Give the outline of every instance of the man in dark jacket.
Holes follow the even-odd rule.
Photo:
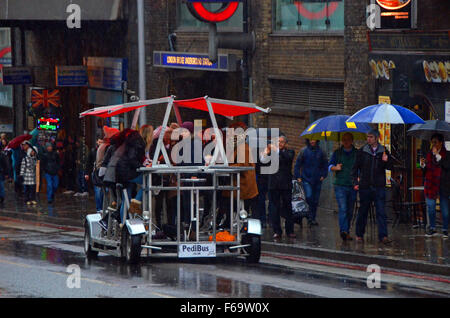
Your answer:
[[[273,239],[277,239],[281,238],[282,232],[280,216],[285,216],[285,231],[288,237],[295,238],[294,229],[294,225],[292,215],[292,165],[295,154],[294,150],[287,149],[287,136],[281,135],[276,142],[273,142],[266,148],[261,157],[261,161],[266,162],[265,158],[272,152],[278,153],[279,159],[279,168],[277,172],[269,175],[268,185],[269,195],[269,200],[273,201],[274,209],[272,212],[272,225],[274,233]]]
[[[49,204],[53,203],[55,193],[58,187],[59,181],[58,174],[57,174],[60,167],[60,158],[58,154],[53,150],[53,145],[50,143],[46,143],[46,151],[42,154],[41,159],[42,170],[44,171],[46,181],[47,185],[47,199]]]
[[[376,216],[378,228],[378,237],[380,242],[387,244],[392,241],[388,239],[387,224],[387,217],[385,211],[385,200],[386,170],[392,170],[393,166],[393,161],[387,149],[378,143],[379,133],[377,130],[373,130],[367,134],[367,144],[358,151],[355,163],[352,170],[352,175],[354,190],[359,191],[360,201],[360,206],[356,222],[356,237],[357,241],[362,242],[365,231],[368,213],[371,203],[374,202],[376,210]]]
[[[318,140],[312,140],[306,139],[306,147],[301,150],[297,158],[294,170],[295,178],[300,182],[302,182],[305,192],[306,200],[309,206],[309,219],[308,221],[309,225],[317,225],[316,216],[317,209],[319,202],[322,182],[327,176],[327,172],[328,162],[326,154],[320,149]]]

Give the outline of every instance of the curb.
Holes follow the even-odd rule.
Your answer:
[[[408,260],[394,257],[388,257],[380,255],[368,255],[359,253],[342,251],[338,251],[320,248],[315,248],[300,246],[294,246],[287,244],[262,241],[261,245],[262,251],[267,252],[279,253],[289,255],[310,257],[350,263],[362,265],[367,265],[376,264],[383,267],[400,270],[407,271],[431,274],[446,276],[450,276],[450,265],[442,265],[412,260]]]

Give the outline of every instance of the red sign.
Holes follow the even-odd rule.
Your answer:
[[[302,2],[296,1],[295,4],[299,13],[304,17],[310,20],[320,20],[329,17],[336,11],[339,6],[340,2],[334,1],[329,3],[325,3],[324,2],[323,7],[320,11],[314,12],[311,11],[306,8]]]
[[[223,3],[221,7],[216,11],[209,11],[206,7],[205,9],[204,3],[200,2],[191,2],[187,3],[188,8],[193,15],[198,19],[205,22],[216,23],[225,21],[232,17],[236,11],[239,5],[239,1],[229,2]]]
[[[411,1],[412,0],[376,0],[379,5],[385,9],[390,10],[397,10],[402,8],[408,5]]]
[[[50,106],[59,107],[60,105],[60,101],[59,90],[55,89],[54,90],[42,89],[33,89],[31,93],[31,97],[32,105],[33,108],[36,108],[40,106],[47,108]]]

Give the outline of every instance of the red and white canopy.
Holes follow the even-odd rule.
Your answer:
[[[266,109],[259,107],[252,103],[247,103],[227,100],[217,99],[206,97],[197,98],[184,100],[173,100],[174,106],[200,110],[205,111],[209,111],[208,106],[208,102],[210,103],[214,114],[217,114],[230,117],[234,117],[259,112],[269,113],[270,109]],[[120,114],[138,109],[142,107],[164,103],[169,103],[174,97],[165,97],[163,98],[155,99],[109,106],[97,107],[81,113],[80,118],[87,116],[95,116],[105,118],[115,116]]]

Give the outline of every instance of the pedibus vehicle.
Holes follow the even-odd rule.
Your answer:
[[[253,104],[205,97],[187,100],[176,100],[173,96],[163,98],[95,108],[80,114],[80,118],[87,116],[111,117],[125,112],[136,111],[133,121],[132,127],[136,126],[140,108],[160,104],[167,104],[166,111],[153,160],[153,166],[139,169],[143,177],[143,214],[129,213],[130,199],[123,184],[116,184],[118,202],[115,208],[110,206],[105,199],[109,197],[104,189],[104,200],[102,213],[87,214],[85,221],[84,250],[88,258],[95,257],[100,252],[124,258],[131,263],[139,262],[141,256],[156,257],[199,258],[225,256],[242,256],[252,263],[259,262],[261,251],[261,238],[262,230],[260,220],[249,218],[240,199],[240,173],[253,168],[229,166],[226,156],[222,138],[214,114],[230,117],[245,115],[258,112],[268,113],[271,109],[264,109]],[[208,111],[217,140],[211,162],[204,166],[172,166],[163,143],[164,131],[167,127],[171,110],[175,111],[177,122],[182,125],[179,107]],[[165,230],[163,238],[155,234],[162,232],[153,222],[154,215],[153,198],[162,191],[176,191],[177,198],[176,211],[176,222],[171,231]],[[225,214],[225,224],[216,224],[217,214],[218,191],[230,191],[229,209]],[[182,195],[190,198],[188,212],[182,205]],[[200,228],[200,222],[210,207],[209,220]],[[211,199],[211,207],[201,198],[206,192]],[[189,223],[182,223],[183,213],[190,213]],[[117,217],[123,200],[123,219]],[[219,155],[224,159],[224,164],[215,164]],[[176,181],[169,184],[163,182],[167,176]],[[107,227],[102,227],[100,223],[102,219],[107,219]],[[160,153],[165,159],[165,164],[159,164]],[[161,180],[155,184],[152,184],[152,180]]]

